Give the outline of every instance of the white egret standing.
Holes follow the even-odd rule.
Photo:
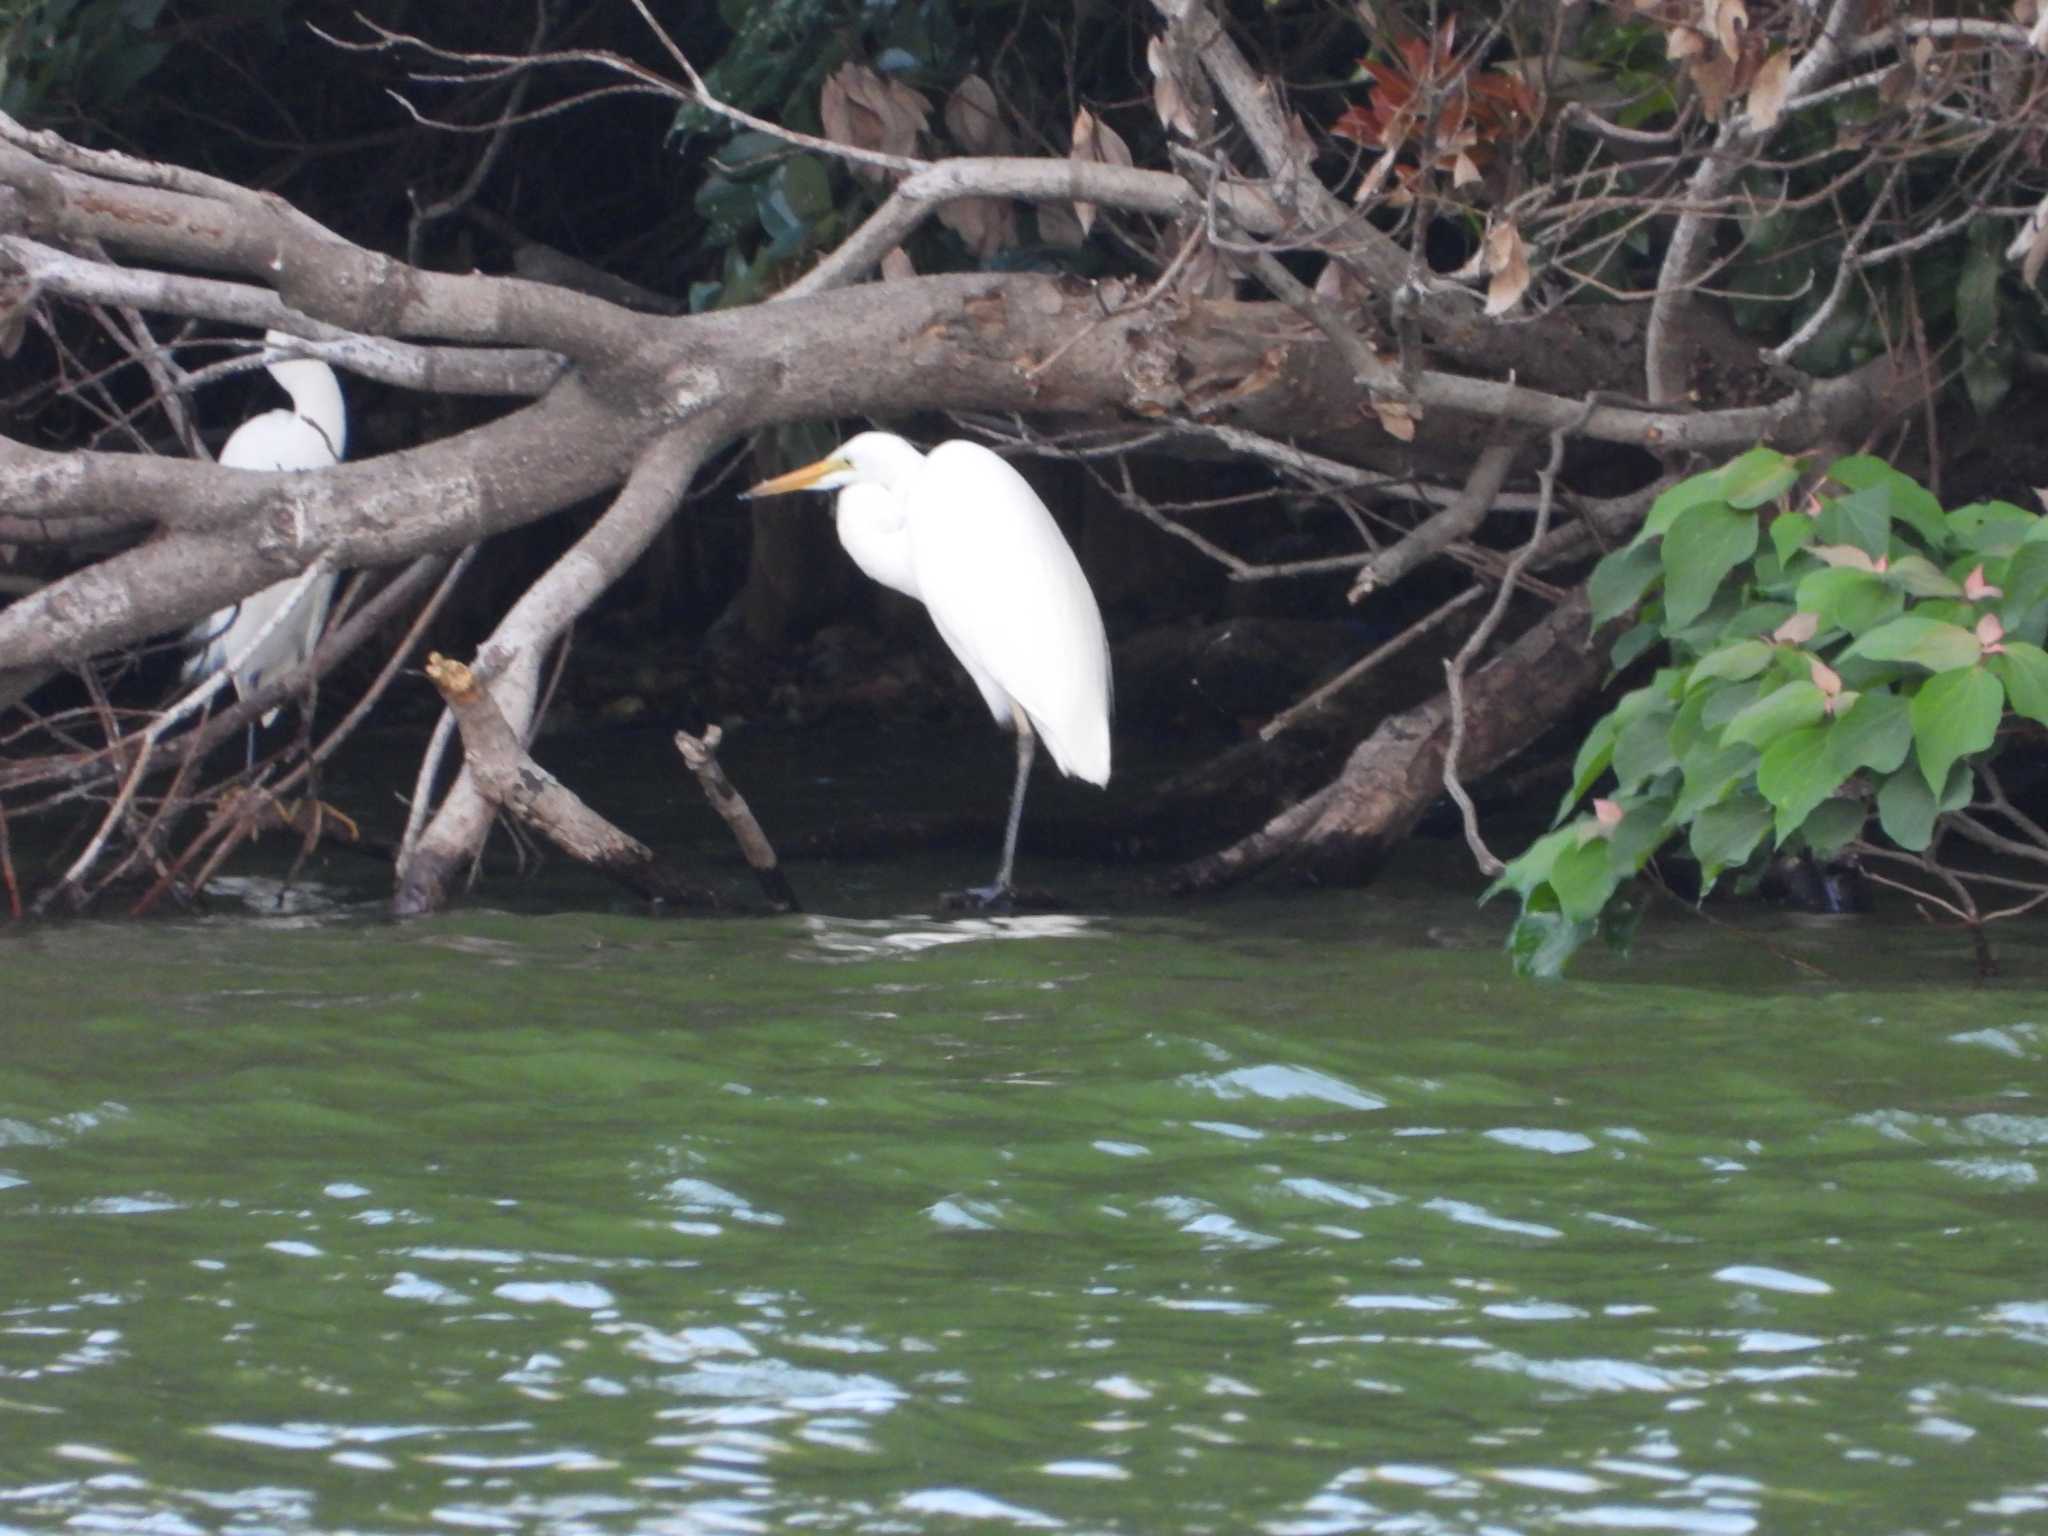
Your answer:
[[[271,623],[299,585],[296,578],[273,584],[211,615],[188,632],[187,641],[196,647],[184,666],[184,678],[196,682],[235,662],[231,679],[239,697],[246,697],[270,677],[307,660],[324,625],[339,573],[321,572],[297,594],[296,608]],[[326,363],[313,359],[287,359],[268,362],[267,371],[291,398],[293,408],[267,410],[240,425],[222,448],[218,462],[223,466],[266,471],[322,469],[338,462],[346,450],[345,407],[337,376]],[[295,338],[273,331],[265,340],[274,345],[290,345]],[[274,707],[260,718],[267,727],[280,711]]]
[[[1013,728],[1016,745],[1016,776],[995,884],[971,893],[990,904],[1009,895],[1021,813],[1037,737],[1043,738],[1061,772],[1100,786],[1110,779],[1110,662],[1100,610],[1077,560],[1045,505],[1015,468],[985,447],[966,441],[943,442],[928,455],[894,434],[867,431],[848,440],[827,457],[751,488],[748,497],[802,490],[839,490],[835,521],[841,543],[866,575],[924,604],[943,640],[974,681],[998,725]]]

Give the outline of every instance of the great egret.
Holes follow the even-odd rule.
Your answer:
[[[324,571],[297,592],[295,609],[278,617],[280,608],[293,599],[297,578],[275,583],[210,616],[188,632],[188,642],[196,647],[182,671],[187,682],[200,680],[234,663],[231,679],[239,697],[247,697],[267,678],[306,661],[323,627],[339,573]],[[268,471],[320,469],[338,463],[346,448],[345,407],[337,377],[326,363],[313,359],[283,359],[266,363],[267,372],[291,397],[292,409],[271,409],[242,423],[223,446],[218,461],[222,466]],[[274,331],[264,338],[272,345],[290,345],[294,337]],[[267,728],[280,711],[273,707],[260,718]]]
[[[1061,772],[1100,786],[1110,779],[1110,663],[1099,607],[1076,558],[1044,503],[1015,469],[990,450],[968,441],[948,441],[926,454],[898,435],[868,431],[851,438],[824,459],[754,486],[750,498],[800,490],[838,490],[836,525],[841,543],[867,576],[924,604],[944,642],[970,675],[998,724],[1014,730],[1017,768],[999,867],[993,885],[970,893],[989,905],[1008,897],[1025,792],[1037,738],[1042,736]]]

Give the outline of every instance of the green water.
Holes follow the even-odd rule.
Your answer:
[[[1905,922],[1792,930],[1785,946],[1837,969],[1814,980],[1737,931],[1661,922],[1634,963],[1547,988],[1510,981],[1496,949],[1503,914],[1414,882],[1385,889],[998,923],[912,916],[865,886],[851,916],[708,921],[473,912],[402,927],[346,914],[0,932],[0,1528],[164,1533],[445,1530],[593,1532],[1072,1530],[1142,1532],[1992,1532],[2048,1528],[2048,988],[2023,942],[2012,981],[1971,989],[1961,946]]]

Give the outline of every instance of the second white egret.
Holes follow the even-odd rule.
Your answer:
[[[267,679],[308,659],[324,625],[339,573],[324,570],[302,588],[296,578],[278,582],[206,617],[186,637],[194,649],[184,666],[184,678],[194,682],[229,666],[237,696],[247,697]],[[291,396],[292,408],[268,410],[241,424],[225,443],[217,460],[222,466],[267,471],[323,469],[340,461],[346,449],[346,406],[332,367],[316,359],[282,359],[266,364],[267,372]],[[265,337],[273,345],[292,345],[292,336],[274,332]],[[267,727],[280,711],[274,707],[260,718]],[[280,615],[280,608],[295,602],[293,609]]]
[[[988,905],[1008,898],[1025,792],[1038,738],[1042,737],[1061,772],[1100,786],[1110,779],[1111,664],[1100,609],[1077,559],[1041,498],[1010,464],[981,445],[959,440],[942,443],[927,454],[897,435],[870,431],[851,438],[826,458],[754,486],[750,498],[801,490],[837,490],[836,525],[841,544],[869,577],[924,604],[940,635],[976,685],[998,725],[1014,730],[1017,769],[995,884],[971,893]]]

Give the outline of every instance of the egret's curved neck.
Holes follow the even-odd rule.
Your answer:
[[[346,420],[345,407],[338,380],[332,368],[323,362],[309,359],[294,359],[268,364],[268,372],[291,397],[295,413],[313,424],[327,440],[338,460],[346,455]]]
[[[899,495],[924,468],[927,456],[913,444],[893,435],[876,433],[867,435],[862,442],[862,466],[861,481],[880,485]]]

